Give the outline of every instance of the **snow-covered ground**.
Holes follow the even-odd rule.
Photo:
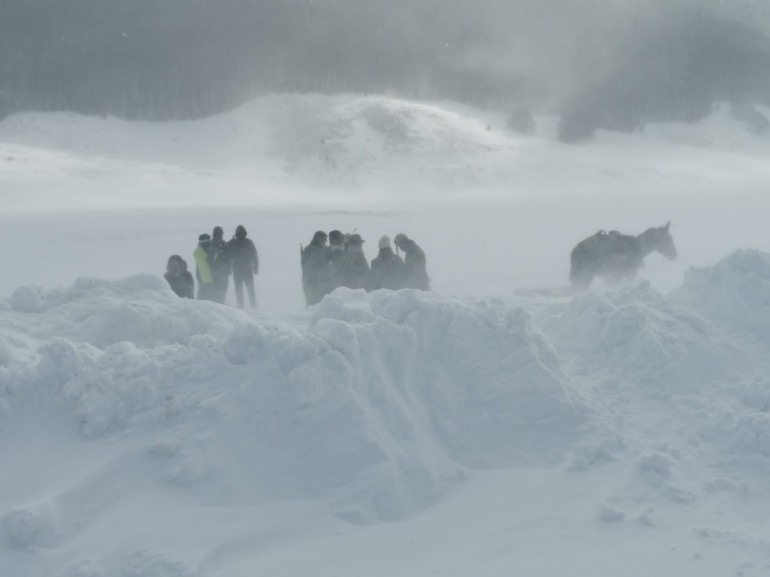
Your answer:
[[[657,125],[632,135],[603,133],[577,147],[557,143],[553,118],[538,118],[534,137],[512,133],[503,116],[448,103],[418,103],[383,97],[285,95],[259,99],[228,114],[188,123],[144,124],[66,114],[24,114],[0,121],[0,266],[0,574],[36,577],[345,576],[762,576],[770,574],[770,300],[770,242],[764,220],[770,206],[770,139],[749,135],[722,110],[698,125]],[[434,293],[337,290],[312,309],[303,306],[297,250],[319,229],[362,233],[370,260],[381,234],[408,233],[426,250]],[[222,225],[228,237],[238,223],[246,226],[260,253],[257,312],[175,297],[160,276],[172,252],[191,260],[198,234]],[[611,292],[600,284],[582,296],[547,298],[527,289],[566,285],[571,247],[600,228],[634,233],[670,221],[680,258],[673,262],[651,254],[636,283]]]

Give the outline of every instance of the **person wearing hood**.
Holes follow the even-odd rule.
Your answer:
[[[301,250],[302,284],[307,306],[313,305],[319,302],[327,292],[326,290],[329,283],[331,254],[330,249],[326,244],[327,240],[327,232],[317,230],[308,246]]]
[[[213,228],[213,233],[208,252],[208,260],[213,279],[212,294],[213,300],[222,304],[225,304],[231,269],[230,253],[227,242],[223,238],[223,227],[217,226]]]
[[[340,280],[341,286],[355,289],[360,288],[365,288],[367,284],[367,279],[369,272],[369,265],[363,251],[363,243],[365,242],[359,234],[353,234],[348,237],[346,249],[341,255],[339,263]]]
[[[404,252],[404,262],[405,266],[404,287],[422,290],[430,290],[430,280],[426,268],[426,257],[424,251],[418,246],[416,242],[409,238],[405,234],[401,233],[394,238],[394,243],[398,248]]]
[[[244,308],[244,301],[243,290],[245,285],[251,307],[256,309],[256,298],[254,286],[254,275],[258,273],[259,264],[257,250],[251,239],[247,238],[247,231],[243,225],[238,225],[233,238],[228,242],[227,247],[229,258],[232,264],[232,272],[237,303],[239,308]]]
[[[404,288],[404,263],[400,256],[394,253],[391,244],[390,238],[386,235],[380,238],[379,243],[379,254],[371,263],[371,270],[368,277],[367,290],[372,290],[385,289],[396,290]]]
[[[194,252],[194,258],[196,265],[196,276],[198,283],[198,300],[214,300],[213,287],[213,278],[209,264],[208,255],[211,238],[209,234],[204,233],[199,236],[198,245]]]
[[[194,282],[192,274],[188,270],[186,261],[179,255],[176,254],[169,257],[164,276],[173,292],[180,297],[194,299]]]

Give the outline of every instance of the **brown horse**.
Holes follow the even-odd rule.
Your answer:
[[[639,268],[643,266],[645,257],[653,251],[658,251],[671,260],[676,259],[677,251],[669,230],[670,222],[663,226],[650,228],[636,236],[625,235],[615,231],[606,232],[602,230],[578,243],[571,253],[571,262],[570,279],[573,289],[586,289],[597,275],[614,285],[634,279]]]

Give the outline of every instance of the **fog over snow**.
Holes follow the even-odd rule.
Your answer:
[[[3,243],[0,289],[0,563],[3,575],[89,577],[474,575],[764,576],[770,573],[770,488],[770,242],[766,230],[769,137],[750,134],[722,107],[698,124],[650,124],[631,135],[605,132],[575,146],[559,142],[555,117],[536,116],[533,136],[509,130],[506,117],[460,104],[353,95],[285,95],[261,97],[225,114],[187,122],[145,123],[61,113],[23,113],[0,121],[0,227]],[[378,237],[406,232],[426,253],[433,292],[337,290],[313,308],[303,306],[298,249],[317,229],[361,233],[368,259],[375,258]],[[168,256],[177,252],[191,265],[198,235],[223,225],[227,239],[239,223],[247,227],[260,255],[256,312],[210,302],[178,299],[162,277]],[[598,280],[588,294],[546,298],[536,288],[566,286],[572,246],[601,228],[635,234],[670,221],[680,257],[674,262],[652,253],[635,283],[611,291]]]

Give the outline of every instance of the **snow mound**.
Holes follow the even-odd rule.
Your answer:
[[[286,171],[325,176],[325,180],[338,179],[356,181],[362,178],[393,176],[407,176],[446,185],[477,185],[489,177],[490,160],[499,162],[502,167],[515,139],[506,131],[492,131],[484,121],[469,110],[382,97],[359,97],[352,99],[284,99],[269,128],[269,155],[280,160]],[[419,165],[411,164],[409,159],[420,158]]]
[[[306,329],[265,322],[226,306],[175,298],[160,278],[147,275],[111,282],[80,278],[71,289],[50,293],[27,287],[18,289],[11,298],[11,308],[0,313],[17,332],[13,346],[6,346],[0,392],[12,427],[52,410],[63,410],[77,443],[110,443],[111,457],[104,471],[88,473],[54,501],[12,507],[3,517],[10,546],[21,548],[58,544],[80,525],[61,518],[72,490],[92,501],[98,511],[102,486],[117,478],[127,494],[153,479],[220,504],[320,498],[340,517],[359,523],[406,517],[438,499],[452,481],[463,477],[468,468],[511,466],[524,463],[559,463],[568,447],[580,438],[588,412],[560,367],[558,359],[523,309],[500,302],[467,302],[416,291],[366,293],[339,289],[308,313]]]
[[[695,310],[708,319],[741,330],[754,332],[766,340],[770,340],[770,255],[756,250],[739,250],[712,266],[690,269],[685,275],[682,287],[672,292],[671,297],[678,301],[686,302]]]
[[[552,309],[539,320],[543,330],[568,367],[570,375],[595,379],[598,375],[624,383],[631,387],[645,386],[667,391],[687,392],[692,385],[700,383],[704,378],[717,379],[730,353],[729,347],[720,344],[718,335],[705,320],[687,307],[679,305],[653,289],[647,281],[623,288],[616,292],[597,292],[574,298],[557,310]]]

